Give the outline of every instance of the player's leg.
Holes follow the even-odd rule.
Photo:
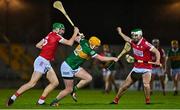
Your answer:
[[[106,75],[104,80],[105,82],[105,93],[109,93],[111,84],[110,75],[111,75],[111,71],[106,70]]]
[[[162,88],[163,95],[165,96],[165,75],[161,67],[158,67],[157,70],[157,74],[159,78],[160,83]]]
[[[179,74],[178,76],[179,73],[178,69],[172,69],[172,77],[174,85],[174,95],[175,97],[178,93],[178,89],[177,91],[178,87],[178,78]]]
[[[178,83],[177,79],[178,75],[176,74],[172,76],[173,81],[174,85],[174,96],[178,95],[177,94],[177,87]]]
[[[92,81],[92,77],[87,71],[82,68],[81,68],[79,72],[75,73],[75,77],[77,77],[81,79],[79,83],[76,85],[77,89],[79,89],[83,87],[88,84],[88,83]]]
[[[109,104],[118,104],[119,100],[121,97],[125,92],[135,81],[133,81],[133,79],[131,77],[131,72],[127,77],[126,79],[120,87],[117,94],[116,95],[112,103]]]
[[[44,90],[41,96],[38,101],[38,104],[41,105],[45,103],[45,100],[47,96],[52,90],[58,86],[59,82],[55,72],[52,67],[47,73],[47,75],[46,76],[50,83],[49,82],[49,86],[48,84],[47,86]]]
[[[53,100],[50,105],[53,106],[58,106],[58,102],[62,99],[73,91],[74,79],[70,78],[69,79],[67,78],[68,79],[63,79],[65,85],[65,89],[60,92],[57,96],[56,99]]]
[[[163,94],[165,97],[165,75],[163,75],[163,73],[159,75],[158,74],[161,85]]]
[[[146,104],[150,104],[150,84],[151,76],[151,72],[147,72],[142,75],[142,76],[144,87],[144,92],[146,100]]]
[[[152,74],[150,84],[150,93],[152,96],[153,92],[153,85],[155,78],[156,75],[154,74]]]
[[[114,87],[116,92],[118,92],[118,87],[116,83],[115,82],[115,78],[116,70],[113,70],[110,76],[110,79],[111,83]]]
[[[16,99],[16,98],[26,91],[30,89],[35,86],[38,80],[42,77],[42,73],[38,72],[33,72],[32,76],[29,82],[23,85],[17,90],[15,94],[12,95],[9,99],[7,103],[7,106],[9,106],[13,104],[13,103]]]
[[[64,61],[61,65],[60,70],[61,75],[63,79],[65,85],[65,89],[60,92],[57,96],[56,99],[53,100],[50,105],[53,106],[58,106],[58,102],[63,98],[73,91],[74,79],[74,73],[78,72],[79,71],[79,67],[77,70],[72,70],[70,66]]]
[[[104,84],[104,93],[107,93],[108,89],[108,84],[109,86],[108,82],[109,84],[108,79],[108,73],[107,69],[103,68],[102,71]]]
[[[92,81],[92,77],[87,71],[82,68],[79,68],[79,71],[75,73],[75,77],[80,78],[81,79],[79,83],[75,86],[73,88],[73,93],[72,91],[71,95],[73,99],[73,100],[77,102],[77,99],[76,94],[77,90],[83,87],[88,84],[88,83]]]
[[[157,69],[153,68],[152,71],[151,79],[150,84],[150,93],[152,96],[153,92],[153,84],[157,73]]]
[[[180,81],[180,71],[178,72],[177,83],[177,88],[179,87],[178,83],[179,84],[178,82]],[[178,89],[177,91],[177,96],[178,94]]]

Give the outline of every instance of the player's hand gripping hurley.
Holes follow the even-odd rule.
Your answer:
[[[123,55],[131,50],[131,45],[127,42],[126,42],[124,47],[120,54],[116,57],[119,59],[123,56]],[[107,69],[111,69],[111,67],[115,64],[114,60],[113,62],[111,62]]]

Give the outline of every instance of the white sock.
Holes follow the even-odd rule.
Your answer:
[[[38,102],[38,104],[42,104],[46,101],[45,100],[39,99]]]
[[[10,98],[15,101],[17,97],[17,96],[14,95]]]

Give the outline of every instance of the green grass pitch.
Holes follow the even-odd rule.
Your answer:
[[[36,101],[37,101],[42,91],[41,89],[33,89],[20,96],[12,106],[8,107],[5,106],[5,102],[7,101],[7,98],[15,92],[15,90],[9,89],[1,89],[0,92],[0,109],[180,109],[180,95],[176,96],[173,96],[173,92],[167,92],[167,96],[163,96],[161,92],[154,92],[152,96],[151,95],[151,100],[152,104],[148,105],[147,106],[144,102],[144,95],[143,91],[127,91],[125,95],[120,99],[120,103],[117,105],[111,105],[109,104],[113,99],[115,95],[114,91],[109,94],[104,94],[103,95],[102,90],[80,90],[76,93],[78,93],[78,102],[74,102],[71,98],[70,96],[65,97],[64,99],[60,101],[60,106],[58,107],[50,107],[49,104],[56,96],[58,94],[59,90],[54,91],[48,96],[46,101],[47,105],[39,106],[36,105]]]

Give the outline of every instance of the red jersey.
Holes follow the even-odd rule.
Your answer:
[[[52,61],[50,60],[54,60],[55,54],[56,51],[59,43],[63,38],[63,37],[58,34],[54,32],[50,32],[44,39],[45,41],[41,50],[40,55],[41,56],[46,59]]]
[[[158,48],[158,50],[160,53],[160,63],[163,64],[165,55],[165,53],[164,49],[160,48]],[[156,57],[154,53],[152,53],[152,61],[155,62],[156,61]],[[154,67],[161,67],[158,65],[151,65]]]
[[[151,61],[151,54],[150,50],[155,46],[152,45],[143,38],[141,38],[139,42],[136,44],[132,42],[134,41],[131,41],[132,49],[133,47],[133,52],[135,60],[141,60],[147,62],[147,61]],[[135,68],[151,69],[152,69],[152,64],[145,63],[141,63],[135,62],[134,65]]]

